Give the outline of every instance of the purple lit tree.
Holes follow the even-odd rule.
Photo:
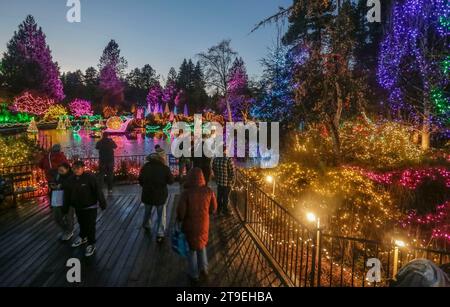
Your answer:
[[[245,64],[242,58],[237,58],[234,62],[231,68],[229,73],[229,77],[227,93],[228,101],[231,109],[232,117],[233,121],[238,121],[247,120],[249,115],[249,110],[252,100],[250,96],[248,84],[248,77],[246,69]],[[228,111],[225,110],[225,117]]]
[[[19,25],[19,30],[15,32],[13,37],[8,44],[2,62],[4,83],[14,94],[18,94],[26,90],[33,90],[38,92],[57,101],[64,100],[63,86],[59,74],[59,68],[57,63],[53,61],[51,51],[46,42],[46,37],[42,30],[36,23],[33,16],[29,15],[22,24]]]
[[[122,81],[125,70],[127,66],[127,62],[120,54],[120,50],[118,44],[113,40],[111,40],[104,50],[99,62],[99,78],[100,80],[99,85],[100,89],[104,92],[106,100],[106,104],[113,105],[123,101],[123,96],[124,86]]]
[[[442,67],[442,62],[448,52],[448,41],[450,30],[448,24],[450,8],[447,0],[406,0],[396,4],[393,9],[390,28],[382,44],[379,58],[378,77],[379,83],[389,92],[389,104],[399,118],[410,120],[421,127],[422,135],[422,148],[427,151],[430,146],[430,136],[433,125],[442,122],[442,118],[447,118],[450,114],[448,107],[443,109],[438,106],[449,99],[443,97],[444,88],[448,88],[449,80]]]
[[[158,110],[161,105],[162,101],[163,91],[161,86],[159,82],[156,82],[151,88],[150,86],[149,92],[147,96],[147,103],[149,112],[153,112],[154,110]]]

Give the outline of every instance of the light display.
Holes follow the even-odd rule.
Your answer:
[[[18,138],[16,137],[6,137],[0,136],[0,168],[13,166],[18,165],[27,164],[33,162],[34,155],[38,152],[38,148],[36,147],[35,142],[25,137]]]
[[[108,106],[107,106],[103,108],[103,114],[104,118],[110,118],[116,116],[118,113],[118,109],[114,107]]]
[[[27,129],[27,132],[33,134],[35,134],[39,132],[36,122],[34,118],[33,117]]]
[[[29,114],[25,113],[12,113],[7,109],[5,104],[5,106],[1,107],[0,112],[0,125],[5,126],[27,123],[31,122],[31,117]]]
[[[108,129],[113,130],[119,130],[121,129],[123,124],[123,120],[119,117],[115,116],[116,117],[111,117],[111,118],[107,120],[106,125]]]
[[[442,73],[441,62],[442,51],[448,48],[446,40],[450,32],[447,24],[450,12],[448,1],[444,0],[408,0],[395,4],[393,9],[392,26],[381,46],[378,73],[378,79],[383,88],[389,91],[389,101],[394,110],[407,112],[408,116],[425,126],[434,117],[429,115],[428,96],[435,88],[443,88],[448,81],[448,76]],[[411,81],[415,78],[408,77],[416,74],[420,81],[420,85],[404,83],[405,79]]]
[[[47,122],[52,122],[58,120],[67,116],[67,111],[65,107],[61,105],[57,104],[58,105],[52,105],[45,114],[43,120]]]
[[[86,116],[93,116],[93,113],[92,106],[91,102],[86,100],[80,99],[76,99],[70,103],[69,106],[70,111],[72,115],[78,118],[80,118]]]
[[[64,123],[64,122],[63,118],[60,118],[58,122],[57,128],[55,129],[62,131],[60,130],[65,130],[67,129]]]
[[[54,100],[49,98],[38,96],[29,92],[24,92],[23,94],[15,98],[12,106],[12,110],[16,112],[26,113],[34,115],[41,116],[45,115],[51,106],[55,104]]]
[[[450,106],[449,99],[445,96],[444,91],[443,91],[439,89],[433,89],[431,92],[431,99],[435,106],[437,111],[440,115],[450,114]]]

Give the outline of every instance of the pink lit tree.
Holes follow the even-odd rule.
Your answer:
[[[85,100],[81,99],[76,99],[70,103],[69,106],[70,111],[72,115],[76,117],[91,116],[93,115],[92,105],[90,101]]]

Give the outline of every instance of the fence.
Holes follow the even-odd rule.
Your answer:
[[[433,261],[439,265],[450,262],[450,253],[411,247],[403,248],[390,243],[384,244],[380,242],[354,238],[342,237],[324,233],[316,225],[309,227],[303,224],[281,205],[263,191],[240,172],[238,172],[236,189],[233,194],[233,202],[240,217],[265,256],[272,264],[285,284],[289,286],[300,287],[369,287],[386,286],[399,269],[405,264],[414,259],[425,258]],[[368,272],[367,261],[373,258],[380,260],[382,276],[380,281],[371,283],[365,278]]]
[[[38,164],[26,164],[0,168],[0,176],[7,177],[14,175],[23,175],[20,177],[26,179],[19,182],[14,183],[13,189],[18,192],[17,199],[27,199],[45,196],[48,194],[48,186],[45,175],[45,172],[39,168]],[[132,184],[137,183],[140,171],[144,165],[147,157],[143,155],[136,155],[134,156],[123,156],[115,157],[114,174],[116,183],[123,184]],[[84,161],[87,170],[96,173],[99,171],[99,158],[82,158],[78,160]],[[179,175],[179,164],[177,159],[170,155],[168,155],[167,159],[170,168],[175,177]]]

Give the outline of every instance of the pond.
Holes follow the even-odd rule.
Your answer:
[[[47,137],[51,139],[52,144],[60,144],[64,153],[70,158],[76,156],[84,158],[94,158],[98,157],[98,152],[95,148],[96,144],[100,139],[91,137],[91,131],[81,130],[77,133],[75,133],[70,130],[65,131],[57,130],[39,130],[39,138]],[[133,138],[128,135],[114,135],[110,137],[114,140],[118,147],[114,154],[117,156],[147,155],[153,152],[155,145],[159,145],[167,151],[165,152],[170,152],[170,140],[165,135],[162,139],[162,135],[152,137],[138,132],[134,138]]]

